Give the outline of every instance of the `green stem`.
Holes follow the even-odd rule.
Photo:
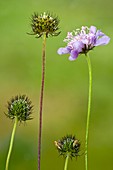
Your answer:
[[[43,36],[43,40],[42,55],[42,78],[41,89],[40,100],[40,104],[39,119],[39,127],[38,142],[38,170],[40,170],[41,155],[41,143],[42,129],[42,118],[43,112],[42,114],[43,108],[43,97],[44,91],[45,77],[45,58],[46,44],[46,34],[44,34]]]
[[[65,160],[64,170],[67,170],[68,160],[69,160],[69,156],[68,154]]]
[[[10,159],[13,146],[14,140],[14,138],[15,134],[18,121],[18,119],[19,118],[15,117],[14,127],[13,128],[10,142],[9,149],[6,162],[6,166],[5,170],[8,170],[9,164]]]
[[[90,58],[87,54],[86,59],[88,64],[89,76],[89,89],[88,104],[88,111],[87,116],[86,131],[86,136],[85,140],[86,138],[85,143],[85,170],[88,170],[88,144],[89,130],[89,126],[90,116],[91,106],[91,102],[92,88],[92,72]]]

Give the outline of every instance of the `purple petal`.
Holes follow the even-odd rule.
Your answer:
[[[96,32],[96,27],[95,26],[91,26],[90,29],[90,33],[91,33],[95,34]]]
[[[93,36],[90,36],[90,39],[89,44],[94,45],[96,42],[97,38],[94,34]]]
[[[59,48],[57,52],[59,55],[70,53],[71,49],[69,47],[65,47],[63,48]]]
[[[70,61],[76,60],[77,56],[78,58],[79,52],[75,50],[72,50],[70,54],[71,54],[69,58]]]
[[[105,34],[99,30],[97,30],[96,34],[97,38],[99,36],[104,36]]]
[[[104,36],[98,39],[97,40],[95,44],[94,45],[94,46],[105,45],[109,43],[110,39],[108,36]]]
[[[84,47],[84,45],[82,41],[75,41],[77,42],[73,43],[74,50],[78,51],[76,52],[81,52],[83,47]]]

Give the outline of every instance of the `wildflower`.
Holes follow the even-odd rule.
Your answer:
[[[8,107],[7,105],[8,111],[9,112],[5,113],[7,117],[12,118],[10,119],[14,119],[16,116],[19,122],[24,121],[32,119],[30,116],[32,111],[32,107],[34,106],[31,105],[31,101],[24,95],[20,95],[18,96],[14,96],[16,97],[12,98],[10,102],[8,102]]]
[[[64,137],[60,140],[54,142],[56,147],[57,147],[58,150],[61,156],[62,155],[65,157],[67,157],[68,154],[70,158],[75,157],[76,155],[76,157],[80,155],[78,154],[80,150],[80,141],[79,140],[74,137],[76,136],[68,135]]]
[[[9,168],[9,164],[12,151],[14,142],[14,139],[15,135],[18,122],[19,120],[20,122],[32,119],[30,116],[32,110],[31,101],[24,95],[20,95],[18,96],[14,96],[16,97],[12,98],[10,102],[8,102],[8,107],[7,105],[8,111],[8,112],[4,114],[11,119],[14,119],[14,124],[12,132],[10,141],[9,148],[6,161],[6,165],[5,169],[8,170]]]
[[[81,29],[76,29],[76,30],[72,32],[68,32],[67,35],[68,36],[64,39],[64,42],[68,43],[67,44],[67,46],[63,48],[59,48],[58,50],[58,54],[62,55],[63,54],[67,54],[69,53],[70,55],[69,60],[73,61],[74,60],[78,57],[79,54],[83,54],[87,55],[87,53],[95,47],[97,46],[104,45],[108,44],[110,40],[110,38],[104,34],[104,33],[99,30],[94,26],[92,26],[89,28],[86,26],[82,26]]]
[[[60,34],[60,32],[55,32],[59,29],[58,24],[59,26],[59,20],[57,16],[53,16],[49,13],[43,12],[45,13],[41,13],[40,15],[35,13],[32,15],[31,24],[32,29],[33,33],[30,35],[36,35],[37,38],[41,37],[45,32],[47,38],[49,35],[56,36]]]

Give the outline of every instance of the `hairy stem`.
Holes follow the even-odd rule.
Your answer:
[[[85,146],[85,170],[88,170],[88,144],[89,130],[89,124],[90,118],[91,106],[91,102],[92,88],[92,72],[90,59],[88,55],[87,54],[86,58],[88,66],[89,76],[89,89],[88,104],[88,111],[87,116],[86,131]]]
[[[39,120],[39,128],[38,143],[38,170],[40,170],[41,155],[41,143],[42,129],[42,117],[43,103],[43,99],[44,89],[45,75],[45,57],[46,43],[46,34],[44,34],[43,36],[43,40],[42,55],[42,77],[41,88],[40,101],[40,105]]]
[[[15,133],[16,132],[17,122],[18,124],[18,119],[19,118],[15,117],[14,127],[13,128],[10,142],[9,149],[7,156],[6,162],[6,166],[5,170],[8,170],[9,164],[10,159],[13,146]]]

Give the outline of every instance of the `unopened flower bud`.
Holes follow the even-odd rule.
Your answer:
[[[60,154],[61,156],[62,154],[65,158],[68,154],[70,157],[70,158],[79,156],[80,146],[80,141],[79,140],[74,137],[76,136],[68,135],[64,137],[60,140],[54,142],[56,147]]]
[[[7,117],[11,118],[9,119],[14,119],[16,117],[18,118],[18,122],[19,120],[20,122],[32,119],[31,117],[32,109],[33,106],[31,105],[31,101],[29,100],[27,96],[23,95],[18,95],[20,96],[14,96],[16,97],[12,98],[10,102],[8,102],[8,107],[7,105],[8,110],[7,113],[5,113]]]

